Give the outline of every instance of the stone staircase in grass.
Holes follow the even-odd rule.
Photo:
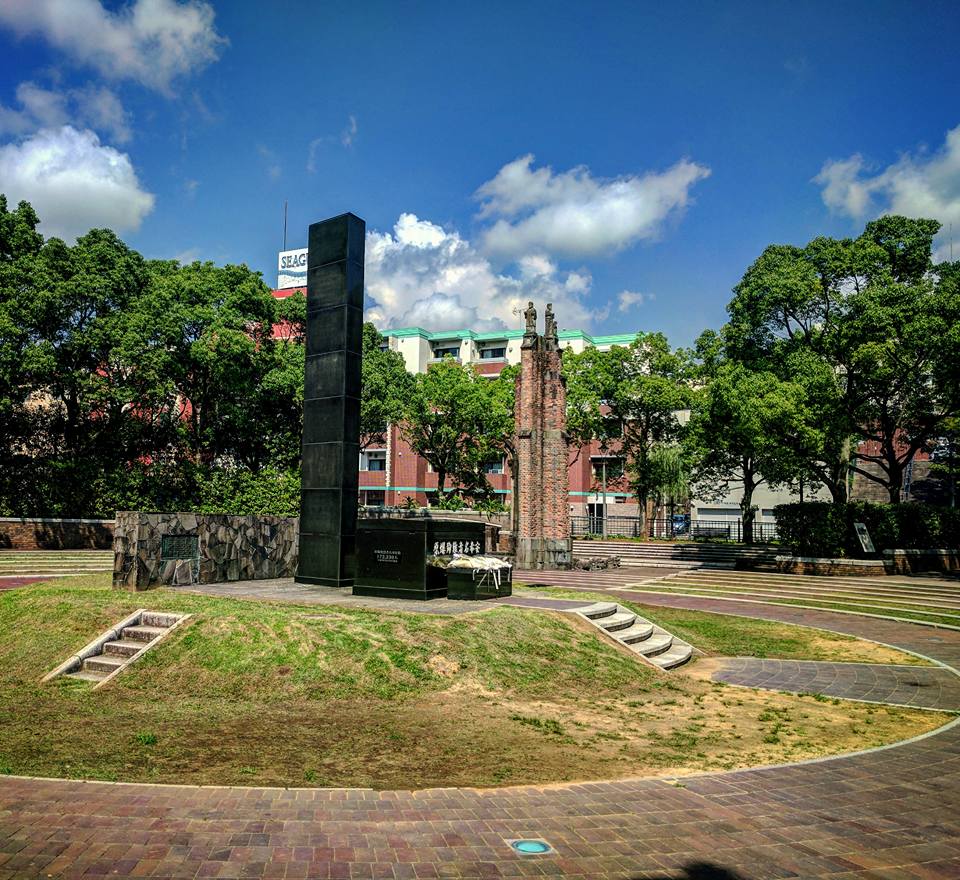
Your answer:
[[[656,666],[666,670],[675,668],[685,663],[691,658],[694,649],[690,644],[673,636],[661,627],[641,617],[615,602],[600,602],[569,610],[576,613]]]
[[[41,575],[52,576],[112,572],[114,557],[112,551],[20,551],[0,550],[0,577],[21,577],[31,575]]]
[[[729,543],[605,540],[589,540],[573,539],[573,557],[579,558],[619,556],[622,565],[630,566],[674,568],[709,568],[724,569],[776,567],[776,556],[779,548],[766,545],[745,545]]]
[[[102,634],[76,654],[69,658],[45,676],[42,681],[46,682],[60,676],[94,683],[96,688],[111,679],[186,621],[190,615],[151,611],[140,609]]]

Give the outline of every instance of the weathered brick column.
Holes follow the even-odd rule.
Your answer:
[[[521,371],[517,381],[515,412],[518,458],[518,485],[514,487],[514,501],[518,506],[518,522],[516,542],[516,562],[519,567],[533,569],[561,569],[571,567],[572,547],[569,513],[568,455],[565,428],[565,388],[561,373],[561,355],[551,303],[547,306],[544,335],[540,336],[536,329],[536,313],[531,302],[525,313],[527,324],[521,350]]]

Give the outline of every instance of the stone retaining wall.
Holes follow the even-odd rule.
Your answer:
[[[921,572],[942,573],[947,574],[960,572],[960,551],[947,549],[901,550],[884,550],[882,559],[855,559],[841,558],[837,559],[785,556],[776,557],[777,568],[780,572],[802,574],[853,576],[903,575]]]
[[[960,572],[960,550],[938,549],[914,550],[890,550],[884,551],[884,559],[888,571],[892,574],[910,574],[916,572],[934,572],[949,573]]]
[[[0,550],[97,550],[110,549],[113,541],[114,520],[43,518],[12,518],[2,517],[0,521]]]
[[[184,513],[154,513],[122,512],[117,514],[114,542],[113,588],[139,591],[170,583],[214,583],[244,580],[293,577],[296,571],[298,544],[298,519],[272,516],[237,516]],[[197,558],[162,558],[163,536],[197,537]]]
[[[297,567],[299,522],[296,517],[211,515],[188,513],[155,513],[119,512],[113,538],[114,560],[113,586],[118,589],[143,590],[169,583],[217,583],[244,580],[294,577]],[[197,558],[163,559],[163,536],[195,536],[197,540]],[[363,518],[409,518],[477,521],[477,517],[449,515],[435,517],[428,511],[390,512],[380,516],[365,513]],[[502,552],[500,525],[487,521],[485,525],[485,552]]]
[[[871,577],[887,575],[887,571],[883,560],[868,560],[860,559],[777,556],[776,561],[777,569],[782,572],[796,574]]]

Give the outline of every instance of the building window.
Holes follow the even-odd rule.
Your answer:
[[[368,450],[360,454],[360,471],[386,471],[386,450]]]
[[[442,359],[446,357],[458,358],[460,351],[459,346],[438,346],[433,348],[433,355],[435,359]]]
[[[602,481],[603,477],[604,463],[606,464],[606,477],[607,481],[620,480],[624,474],[624,460],[621,458],[612,457],[610,458],[591,458],[593,473],[593,477],[595,481]]]
[[[480,350],[480,359],[504,359],[506,354],[506,347],[494,347],[492,348],[484,348]]]
[[[485,474],[504,474],[504,461],[500,459],[488,462],[483,465]]]
[[[381,490],[377,491],[371,490],[366,490],[361,493],[361,503],[365,506],[384,506],[385,502],[385,492]]]

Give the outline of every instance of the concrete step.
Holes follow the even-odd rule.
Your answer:
[[[85,659],[82,666],[83,671],[92,672],[101,672],[106,674],[110,674],[120,668],[127,662],[128,657],[114,655],[101,654]]]
[[[631,645],[649,638],[653,634],[654,628],[653,624],[638,617],[632,626],[627,629],[616,632],[616,638],[620,641],[626,644]]]
[[[607,602],[599,602],[575,610],[592,620],[596,620],[616,613],[619,607],[617,603]]]
[[[19,559],[15,560],[0,560],[0,571],[12,568],[35,568],[39,567],[50,568],[58,568],[77,567],[99,569],[112,566],[112,560],[79,560],[75,561],[65,560],[40,560]]]
[[[73,552],[65,551],[22,551],[0,550],[0,559],[79,559],[96,560],[112,558],[112,551]]]
[[[672,669],[685,663],[691,658],[693,650],[692,646],[687,643],[675,640],[668,651],[649,657],[650,661],[661,668],[666,669]]]
[[[674,668],[688,661],[694,652],[692,646],[680,639],[676,639],[667,631],[616,603],[601,602],[569,610],[590,620],[597,628],[601,629],[655,665],[665,670]]]
[[[171,613],[155,612],[146,612],[145,610],[141,620],[141,625],[150,626],[160,628],[168,628],[174,625],[179,620],[180,615]]]
[[[99,682],[106,678],[107,673],[90,671],[79,670],[74,672],[67,673],[62,677],[66,677],[91,682]]]
[[[32,575],[47,577],[56,577],[63,575],[100,574],[114,570],[110,568],[43,568],[39,566],[31,566],[27,568],[8,568],[0,569],[0,577],[28,577]]]
[[[67,659],[43,678],[44,683],[60,676],[67,676],[99,685],[112,675],[123,669],[151,647],[154,641],[184,621],[190,615],[185,615],[141,609],[131,613],[95,639],[78,653]],[[115,638],[119,630],[121,638]]]
[[[148,643],[163,633],[166,628],[153,626],[139,625],[125,628],[122,633],[123,640],[132,640],[144,643]]]
[[[596,624],[605,630],[612,633],[632,627],[637,618],[636,614],[625,610],[621,610],[611,615],[600,618],[596,620]]]
[[[106,643],[103,648],[104,655],[114,655],[123,658],[127,658],[133,656],[141,651],[148,643],[143,641],[129,640],[119,640]]]
[[[672,635],[656,626],[653,633],[649,638],[637,643],[632,644],[631,648],[645,657],[650,658],[669,650],[673,643],[673,639]]]

